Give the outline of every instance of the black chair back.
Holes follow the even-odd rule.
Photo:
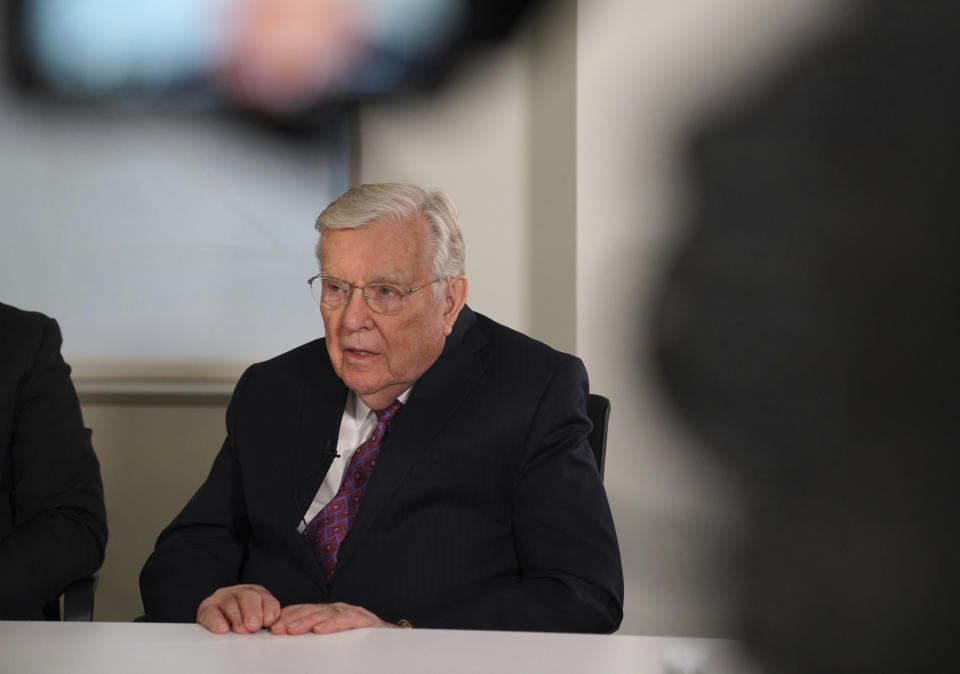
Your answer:
[[[598,394],[590,394],[587,403],[587,413],[593,425],[588,441],[593,451],[601,478],[603,478],[604,470],[608,424],[611,407],[610,399]]]
[[[87,577],[74,581],[67,586],[62,593],[63,603],[63,611],[62,620],[67,621],[92,621],[93,617],[94,598],[96,587],[99,581],[99,571]],[[60,605],[60,596],[43,607],[44,619],[57,621],[61,620]]]

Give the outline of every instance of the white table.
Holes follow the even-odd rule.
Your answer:
[[[253,635],[215,635],[194,624],[76,623],[0,621],[0,672],[14,674],[82,672],[86,674],[177,674],[190,672],[242,674],[271,674],[278,672],[349,674],[356,672],[393,674],[464,673],[480,672],[497,674],[543,672],[554,674],[752,674],[758,670],[745,666],[733,641],[654,637],[434,630],[362,629],[331,635],[276,636],[264,631]]]

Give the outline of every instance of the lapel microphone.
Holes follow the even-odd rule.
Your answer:
[[[313,487],[313,492],[308,496],[311,501],[315,496],[320,484],[315,484],[319,469],[308,475],[307,480],[297,485],[292,495],[293,500],[298,513],[301,515],[300,520],[303,525],[305,534],[313,540],[313,536],[309,528],[308,523],[304,517],[309,506],[305,507],[302,506],[301,495],[302,490]],[[332,439],[328,439],[325,444],[322,452],[322,456],[329,457],[329,461],[323,461],[322,466],[325,475],[329,468],[330,463],[335,458],[340,458],[341,454],[335,450]]]

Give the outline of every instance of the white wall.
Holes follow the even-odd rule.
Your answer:
[[[404,181],[444,190],[452,197],[460,212],[466,240],[470,306],[481,312],[493,312],[500,321],[522,331],[529,329],[529,308],[525,295],[530,273],[525,262],[529,252],[526,234],[528,136],[526,126],[528,75],[524,45],[514,45],[485,60],[471,64],[455,83],[434,96],[368,106],[360,112],[360,153],[359,182]]]
[[[136,114],[99,108],[50,106],[17,97],[0,87],[0,200],[4,222],[0,230],[0,291],[6,303],[41,310],[57,318],[65,335],[64,354],[74,366],[75,380],[108,377],[155,379],[235,378],[248,363],[312,338],[320,329],[320,318],[304,280],[316,272],[315,233],[309,225],[321,204],[340,194],[348,184],[347,149],[339,134],[331,143],[290,140],[223,117],[183,114]]]

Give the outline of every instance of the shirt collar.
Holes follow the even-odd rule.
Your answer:
[[[372,411],[351,389],[348,394],[348,399],[345,407],[345,411],[352,419],[353,423],[357,426],[361,425]],[[396,397],[402,404],[406,404],[414,386],[410,386]]]

